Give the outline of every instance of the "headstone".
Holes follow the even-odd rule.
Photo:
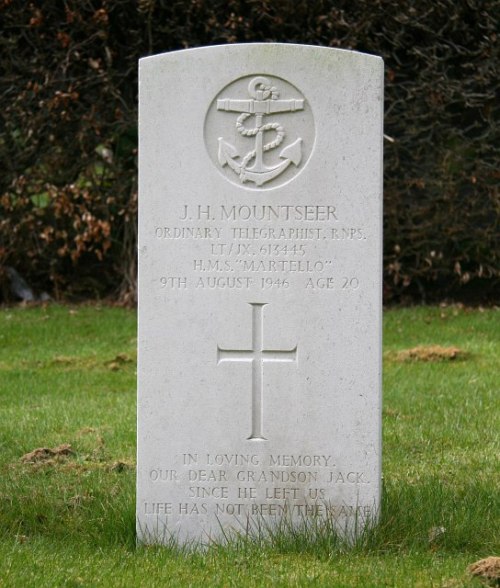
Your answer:
[[[332,524],[342,535],[355,533],[377,518],[381,475],[381,337],[383,61],[378,57],[347,51],[298,45],[252,44],[201,48],[148,57],[140,61],[140,151],[138,443],[137,525],[139,540],[149,542],[209,543],[238,532],[257,532],[280,525]]]

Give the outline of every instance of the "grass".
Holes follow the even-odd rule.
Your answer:
[[[385,313],[384,366],[384,488],[381,524],[350,551],[338,544],[329,532],[277,532],[265,540],[242,539],[195,554],[174,548],[135,547],[135,312],[115,308],[50,306],[2,309],[0,318],[0,587],[155,586],[438,586],[450,588],[481,585],[467,573],[467,566],[480,558],[499,553],[500,510],[498,461],[500,400],[498,392],[500,345],[499,313],[494,310],[473,310],[457,307],[392,310]],[[73,453],[31,463],[22,462],[22,456],[39,447],[53,448],[70,443]],[[428,347],[457,348],[452,359],[444,352],[429,360]],[[399,353],[412,348],[412,354]]]

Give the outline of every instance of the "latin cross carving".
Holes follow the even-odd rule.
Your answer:
[[[263,310],[267,303],[249,303],[252,308],[252,348],[247,350],[241,349],[225,349],[217,346],[217,363],[232,362],[243,362],[252,364],[252,431],[249,440],[265,440],[263,422],[264,418],[263,401],[263,381],[264,363],[297,363],[297,345],[292,349],[278,349],[272,350],[264,348],[263,337]]]

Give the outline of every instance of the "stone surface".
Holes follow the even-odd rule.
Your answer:
[[[381,271],[383,63],[380,58],[347,51],[296,45],[254,44],[202,48],[144,58],[140,63],[140,151],[138,457],[137,529],[141,541],[210,542],[233,530],[244,532],[287,521],[295,524],[330,519],[342,533],[375,519],[379,503],[381,468]]]

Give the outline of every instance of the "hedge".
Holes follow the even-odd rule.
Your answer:
[[[499,278],[498,214],[499,140],[497,0],[311,0],[138,0],[48,0],[44,1],[0,0],[0,59],[1,69],[0,156],[3,172],[0,177],[0,298],[7,301],[14,297],[8,286],[8,275],[14,268],[30,284],[57,299],[110,297],[133,304],[136,284],[137,142],[137,60],[145,55],[204,45],[258,41],[303,43],[357,50],[382,56],[386,65],[384,294],[386,302],[431,301],[442,299],[492,301]]]

